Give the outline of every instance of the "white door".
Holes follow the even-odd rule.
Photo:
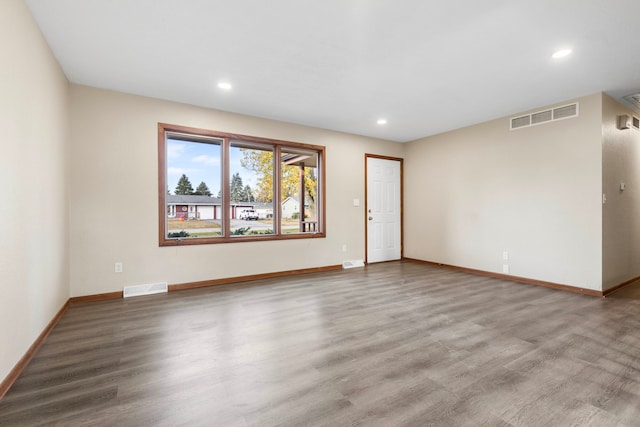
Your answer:
[[[368,263],[396,260],[401,259],[401,161],[371,157],[366,157],[367,173],[367,207],[367,259]]]

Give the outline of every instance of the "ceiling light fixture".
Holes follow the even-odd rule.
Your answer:
[[[571,54],[572,53],[572,49],[562,49],[553,53],[552,56],[553,59],[559,59],[567,56]]]
[[[387,124],[387,120],[382,118],[380,119],[378,119],[377,122],[378,125],[383,125]]]
[[[232,85],[230,83],[226,82],[219,82],[218,84],[218,88],[225,90],[228,90],[232,89]]]

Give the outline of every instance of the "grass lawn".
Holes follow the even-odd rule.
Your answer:
[[[181,221],[177,219],[168,219],[168,230],[186,230],[208,228],[221,228],[220,224],[216,222],[205,221],[201,220],[189,220]]]
[[[189,233],[189,238],[196,237],[217,237],[221,236],[221,232],[196,232],[198,231]]]
[[[300,232],[299,229],[283,229],[282,232],[282,234],[295,234]]]
[[[206,231],[198,232],[197,229],[220,229],[222,225],[218,222],[216,222],[201,220],[187,220],[181,221],[178,219],[167,219],[168,231],[181,231],[183,230],[189,233],[189,237],[216,237],[221,235],[221,231]],[[300,221],[296,219],[282,219],[281,226],[298,226]],[[283,229],[282,234],[292,234],[300,232],[299,227],[292,229]],[[255,221],[258,223],[269,225],[273,225],[273,219],[264,219]],[[262,234],[260,231],[256,230],[258,234]]]

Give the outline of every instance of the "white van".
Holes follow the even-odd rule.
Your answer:
[[[258,220],[258,215],[254,209],[245,209],[241,211],[239,215],[239,219],[246,220]]]

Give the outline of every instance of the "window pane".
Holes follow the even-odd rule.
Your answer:
[[[281,229],[283,234],[312,232],[320,232],[319,228],[317,211],[318,205],[318,154],[314,151],[290,148],[281,148],[281,176],[280,180],[281,186]]]
[[[186,239],[210,237],[218,237],[222,235],[222,202],[220,197],[221,179],[221,140],[209,138],[196,138],[190,139],[177,135],[168,134],[166,140],[166,179],[167,185],[166,208],[166,238],[171,239]]]
[[[231,141],[229,156],[230,161],[229,176],[229,181],[231,236],[262,235],[274,235],[273,199],[273,147],[265,144],[258,144],[241,141]]]

